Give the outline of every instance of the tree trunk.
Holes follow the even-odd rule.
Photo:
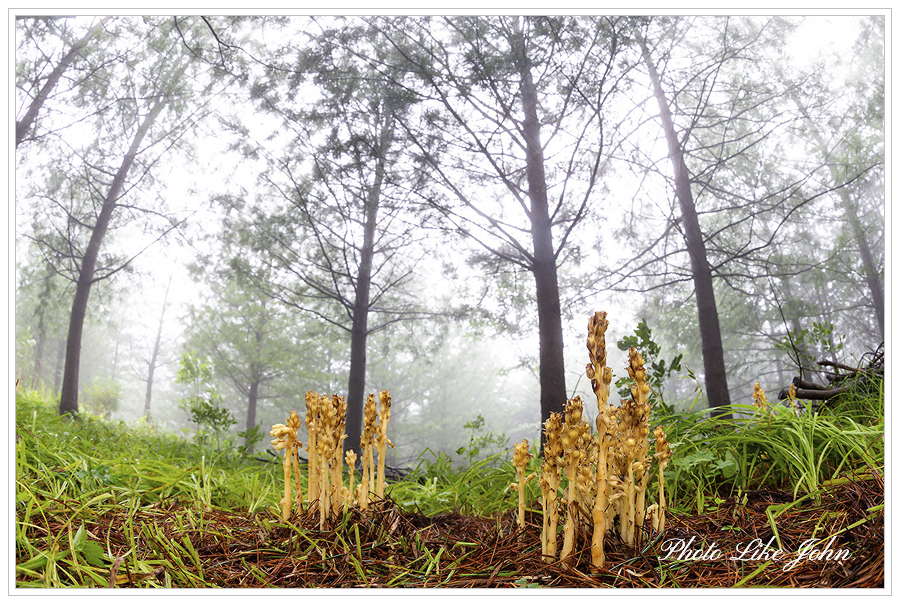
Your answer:
[[[845,187],[839,188],[839,194],[846,217],[851,226],[860,254],[864,270],[866,282],[869,289],[880,333],[884,336],[885,330],[884,291],[882,282],[874,261],[869,244],[862,225],[857,215],[857,208],[850,198],[850,194]],[[832,164],[831,169],[836,183],[837,181],[836,169]]]
[[[838,191],[847,220],[850,224],[858,247],[863,265],[867,285],[869,289],[876,316],[877,321],[882,337],[885,332],[884,289],[882,281],[874,262],[870,247],[863,228],[857,215],[858,209],[851,199],[847,187],[841,187]],[[808,113],[806,105],[795,96],[794,100],[801,112],[819,146],[824,149],[828,148],[827,142]],[[834,163],[828,163],[833,183],[836,187],[842,180],[837,167]]]
[[[43,326],[39,324],[38,329],[38,336],[35,347],[34,372],[32,379],[32,384],[33,388],[38,388],[43,381],[41,375],[43,369],[42,364],[46,339],[45,330]]]
[[[254,378],[249,387],[248,398],[248,407],[245,430],[249,431],[256,426],[256,417],[260,380],[258,371],[254,371]],[[249,438],[245,440],[245,446],[250,446]]]
[[[53,282],[52,278],[49,274],[45,279],[45,283],[39,298],[44,302],[39,304],[36,311],[37,317],[37,337],[35,351],[33,383],[33,387],[37,388],[43,381],[42,375],[43,371],[43,360],[47,337],[47,321],[48,305],[53,295]]]
[[[43,383],[41,375],[43,370],[43,361],[46,339],[46,327],[43,320],[43,311],[39,310],[40,313],[37,328],[37,337],[34,355],[34,361],[32,381],[32,387],[36,389]]]
[[[167,301],[172,279],[171,275],[165,293],[154,346],[148,365],[148,372],[147,387],[145,397],[145,401],[144,414],[148,420],[151,418],[151,408],[152,388],[154,379],[155,369],[157,365],[161,341],[161,335],[163,327],[163,322],[167,305]]]
[[[256,418],[257,406],[259,395],[259,389],[263,379],[263,365],[262,360],[251,364],[250,370],[251,382],[248,389],[248,404],[245,430],[249,431],[256,426]],[[264,320],[263,325],[253,331],[256,344],[255,354],[261,357],[262,346],[265,335],[263,331],[267,320]],[[245,446],[250,447],[250,440],[249,437],[245,440]],[[265,301],[263,301],[263,309],[265,309]]]
[[[359,290],[364,286],[360,283],[357,287],[357,301],[353,313],[353,324],[351,332],[350,367],[348,382],[346,429],[347,438],[343,444],[344,451],[354,450],[360,455],[360,444],[362,431],[365,390],[365,375],[367,359],[366,355],[367,335],[367,309],[363,307],[363,296],[368,297],[368,293],[363,294]],[[367,307],[368,301],[364,301]]]
[[[850,223],[863,265],[867,285],[869,289],[879,329],[882,336],[885,332],[884,289],[881,278],[876,267],[864,229],[858,217],[858,209],[851,199],[847,187],[841,187],[838,191],[847,221]],[[840,176],[837,168],[833,163],[829,165],[833,181],[836,186],[840,181]],[[824,147],[826,142],[819,132],[814,129],[813,131],[819,144]]]
[[[540,134],[540,125],[537,114],[537,94],[527,57],[523,56],[521,72],[522,102],[524,115],[523,132],[526,143],[526,174],[531,211],[531,231],[534,253],[532,272],[535,279],[539,329],[539,367],[541,418],[542,425],[555,412],[562,412],[566,401],[565,372],[563,354],[563,337],[556,260],[554,250]]]
[[[84,37],[74,43],[67,54],[63,57],[53,70],[38,94],[32,101],[26,113],[21,120],[16,122],[16,148],[23,141],[37,116],[42,106],[58,82],[64,72],[90,41],[99,34],[105,23],[113,17],[105,17],[90,29]]]
[[[366,350],[368,333],[368,319],[371,281],[378,211],[384,178],[387,152],[393,139],[393,117],[389,109],[385,109],[385,121],[379,136],[374,178],[366,199],[363,247],[360,252],[360,262],[357,274],[351,333],[350,368],[348,382],[346,429],[347,436],[343,445],[343,451],[353,450],[361,456],[361,439],[364,411],[366,368]]]
[[[714,409],[730,405],[730,396],[728,391],[722,341],[711,271],[690,185],[690,179],[682,150],[658,73],[646,47],[641,39],[644,62],[648,69],[660,110],[660,116],[674,170],[676,196],[679,202],[684,225],[684,235],[690,259],[696,299],[706,386],[709,407]]]
[[[117,375],[118,357],[120,345],[121,340],[117,331],[116,338],[116,343],[114,351],[114,355],[112,369],[110,379],[115,380]]]
[[[54,376],[53,393],[55,397],[60,391],[60,385],[62,377],[62,372],[64,365],[66,345],[66,340],[60,337],[57,350],[57,356],[54,371]]]
[[[160,96],[146,116],[135,133],[132,143],[119,168],[105,197],[81,264],[70,319],[66,348],[66,355],[59,410],[59,414],[78,414],[78,396],[81,344],[87,305],[97,260],[102,242],[115,209],[129,171],[140,148],[141,143],[152,125],[165,106],[164,98]]]

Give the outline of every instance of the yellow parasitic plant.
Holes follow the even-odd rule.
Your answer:
[[[607,355],[605,340],[605,333],[608,327],[607,313],[601,311],[594,314],[589,321],[587,345],[590,362],[586,368],[586,374],[591,383],[598,404],[597,429],[597,472],[595,482],[594,503],[592,510],[593,533],[591,546],[592,566],[599,568],[605,565],[604,540],[607,529],[606,512],[609,494],[607,459],[612,439],[611,429],[615,419],[611,416],[608,401],[613,374],[611,369],[606,365]]]
[[[525,486],[528,481],[535,477],[535,473],[526,477],[525,472],[528,462],[533,456],[529,451],[529,444],[526,438],[514,446],[514,457],[513,462],[517,472],[517,482],[510,485],[510,488],[516,490],[518,494],[518,507],[517,524],[521,529],[525,529]]]
[[[386,437],[387,426],[390,421],[391,415],[391,399],[389,391],[381,391],[379,395],[380,408],[379,409],[379,422],[377,427],[376,446],[378,450],[378,471],[375,492],[376,497],[380,499],[384,497],[385,479],[385,466],[387,445],[390,445],[393,449],[393,443]]]
[[[611,496],[614,490],[608,472],[608,457],[611,445],[612,436],[610,430],[612,420],[608,411],[598,414],[597,421],[598,435],[596,440],[597,444],[597,459],[594,500],[591,510],[591,518],[593,525],[591,548],[592,566],[600,569],[605,563],[604,539],[607,531],[611,524],[607,519],[607,507],[611,502]]]
[[[326,518],[335,512],[335,498],[340,496],[339,485],[334,482],[335,473],[334,468],[336,458],[340,462],[341,443],[344,437],[343,429],[346,406],[342,397],[335,395],[330,399],[324,395],[320,395],[318,403],[318,429],[316,437],[319,487],[319,497],[320,529],[324,529]]]
[[[307,502],[318,507],[320,528],[324,528],[326,520],[339,514],[343,508],[356,505],[364,512],[372,495],[384,497],[384,462],[387,445],[393,446],[386,433],[390,417],[391,398],[387,391],[380,392],[381,412],[377,413],[374,395],[369,394],[365,410],[365,430],[361,440],[363,451],[363,475],[360,484],[354,488],[357,454],[350,450],[344,457],[342,442],[347,437],[345,430],[347,407],[344,397],[336,395],[330,397],[310,391],[306,393],[306,420],[309,437],[307,448],[309,452]],[[296,435],[302,423],[295,410],[286,423],[273,425],[271,435],[276,438],[271,442],[277,451],[285,448],[284,473],[285,487],[282,502],[282,518],[288,521],[291,511],[291,468],[293,464],[298,509],[302,504],[301,476],[298,451],[302,446]],[[343,485],[343,464],[345,459],[350,469],[349,488]],[[378,447],[380,457],[377,480],[375,472],[373,447]]]
[[[560,468],[563,452],[561,440],[562,424],[562,419],[559,413],[552,413],[544,425],[545,443],[543,453],[542,475],[539,482],[542,493],[542,504],[544,519],[542,534],[542,554],[544,561],[549,562],[556,560],[557,548],[557,530],[559,518],[558,507],[558,492],[560,484]]]
[[[599,569],[605,565],[604,541],[606,533],[617,528],[621,539],[630,546],[639,546],[641,530],[649,514],[654,530],[663,531],[665,526],[664,469],[671,455],[662,427],[654,432],[656,452],[650,455],[650,390],[643,359],[635,348],[629,350],[627,372],[632,381],[630,398],[617,408],[608,402],[613,374],[607,363],[605,334],[609,324],[605,312],[596,312],[589,321],[587,345],[590,361],[586,368],[598,404],[597,433],[592,436],[590,425],[582,419],[583,405],[578,396],[567,402],[564,416],[554,412],[544,425],[545,442],[541,475],[539,481],[544,518],[541,540],[541,550],[544,561],[566,560],[577,551],[577,525],[581,516],[593,525],[590,548],[592,567]],[[557,529],[560,521],[558,499],[563,473],[566,479],[564,540],[561,552],[557,558]],[[657,459],[659,486],[657,503],[646,508],[646,493],[651,477],[651,464]]]
[[[796,401],[796,387],[792,382],[788,391],[788,396],[789,404],[791,408],[794,415],[799,417],[799,410]]]
[[[650,406],[648,400],[649,388],[644,367],[644,360],[635,348],[629,348],[629,356],[628,373],[634,382],[630,387],[632,398],[621,405],[620,412],[620,431],[625,438],[621,451],[625,473],[623,480],[625,489],[624,506],[625,517],[624,522],[620,522],[620,535],[626,544],[634,546],[638,544],[639,534],[636,527],[643,526],[644,516],[644,497],[649,478],[649,465],[653,459],[648,458],[649,446],[649,418]]]
[[[290,518],[292,501],[291,496],[291,466],[295,464],[296,472],[296,487],[298,491],[298,500],[300,496],[299,456],[298,451],[301,444],[297,437],[297,431],[301,426],[301,421],[296,412],[292,411],[287,423],[273,425],[270,435],[276,439],[271,442],[276,451],[284,449],[285,455],[283,464],[284,472],[284,495],[281,501],[282,507],[282,518],[286,521]]]
[[[753,391],[753,395],[754,405],[758,410],[762,411],[766,411],[768,408],[767,398],[766,397],[765,392],[761,387],[759,381],[757,381],[754,387]]]
[[[354,486],[355,476],[355,464],[358,456],[355,451],[351,450],[345,454],[345,458],[348,468],[350,478],[349,481],[349,486],[345,490],[344,502],[346,508],[353,505]]]
[[[333,395],[332,400],[332,405],[335,411],[337,422],[332,428],[336,444],[330,462],[331,513],[334,517],[339,514],[343,506],[343,440],[347,438],[345,431],[347,405],[343,396]]]
[[[374,394],[369,394],[364,409],[364,429],[361,438],[361,447],[363,452],[362,463],[362,473],[359,496],[359,506],[362,511],[367,509],[371,494],[375,492],[375,472],[373,447],[374,445],[378,418],[376,401]]]
[[[309,435],[307,449],[309,454],[308,465],[308,502],[318,501],[319,497],[319,485],[317,451],[316,434],[318,427],[316,416],[318,412],[318,404],[319,394],[312,391],[308,391],[305,396],[307,430]]]
[[[564,538],[563,547],[560,554],[560,559],[565,560],[573,553],[575,546],[575,529],[580,486],[582,491],[586,491],[589,485],[580,484],[579,478],[583,476],[582,467],[589,463],[590,447],[592,442],[590,426],[583,418],[583,404],[580,397],[577,396],[566,403],[561,438],[563,454],[563,464],[568,484],[566,500],[566,519],[564,527]]]
[[[665,521],[666,503],[664,489],[664,469],[668,465],[671,453],[666,435],[662,427],[658,426],[654,431],[656,455],[658,466],[658,495],[656,512],[658,516],[658,520],[653,523],[655,532],[660,533],[664,532],[665,528]]]
[[[296,441],[293,448],[295,488],[296,492],[295,504],[298,509],[302,508],[303,498],[303,494],[302,489],[299,452],[303,445],[296,436],[299,432],[302,421],[296,413],[292,413],[288,420],[288,424],[294,431]]]

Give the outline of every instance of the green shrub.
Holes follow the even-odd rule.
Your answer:
[[[84,398],[83,405],[85,410],[93,414],[107,416],[118,410],[121,397],[122,389],[121,385],[118,381],[111,378],[101,378],[97,377],[92,381],[91,385],[84,390]]]
[[[494,448],[502,452],[510,448],[508,436],[502,433],[496,433],[492,430],[485,427],[485,421],[482,415],[478,414],[474,419],[464,424],[463,428],[470,431],[470,437],[468,445],[461,447],[456,450],[456,454],[464,457],[467,461],[467,465],[471,466],[479,456],[484,454]]]
[[[185,352],[182,356],[180,368],[175,382],[188,385],[191,391],[189,396],[179,400],[179,406],[189,414],[191,421],[197,425],[195,437],[199,445],[205,445],[210,430],[214,434],[216,452],[222,452],[222,434],[237,422],[229,411],[221,407],[222,399],[212,383],[213,369],[211,359],[201,359],[193,352]]]
[[[681,371],[681,363],[683,355],[679,354],[667,363],[665,359],[661,358],[661,347],[652,338],[652,332],[645,320],[641,320],[635,330],[633,335],[625,336],[617,342],[617,346],[621,351],[626,351],[633,347],[640,353],[644,360],[648,380],[651,390],[651,397],[653,405],[657,405],[668,412],[672,412],[672,407],[665,404],[662,393],[665,380]],[[630,399],[630,379],[626,376],[617,380],[615,385],[622,400]]]

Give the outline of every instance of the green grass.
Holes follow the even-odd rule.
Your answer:
[[[275,460],[268,464],[224,454],[215,455],[175,436],[156,432],[145,426],[135,428],[120,422],[112,422],[82,414],[76,418],[58,417],[51,406],[26,394],[17,398],[17,484],[32,491],[81,499],[93,493],[112,492],[117,498],[136,499],[148,504],[171,498],[183,498],[221,507],[259,508],[260,499],[276,492],[276,476],[280,476],[280,464]]]
[[[510,509],[518,502],[517,495],[509,489],[509,485],[516,480],[516,471],[510,462],[511,452],[502,452],[485,458],[467,467],[454,468],[450,460],[443,454],[436,454],[428,449],[418,460],[412,472],[401,482],[388,486],[387,493],[400,507],[430,515],[452,511],[461,513],[488,516]],[[538,505],[539,492],[535,481],[530,481],[526,486],[531,501]],[[534,446],[527,474],[538,470],[537,452]]]
[[[281,497],[282,465],[276,458],[266,462],[229,453],[218,454],[172,435],[157,432],[147,425],[128,425],[82,414],[76,418],[61,417],[41,393],[16,392],[16,587],[106,586],[116,567],[145,587],[185,586],[210,587],[198,561],[200,544],[239,542],[240,523],[222,522],[232,515],[257,524],[253,531],[290,530],[287,551],[297,556],[334,547],[297,528],[285,529],[277,508]],[[884,473],[884,403],[882,394],[846,397],[819,414],[794,414],[790,409],[772,406],[772,413],[757,413],[754,407],[734,407],[735,420],[709,419],[702,413],[655,417],[653,425],[664,425],[675,452],[665,474],[669,507],[683,513],[703,512],[719,498],[762,487],[791,491],[797,505],[814,505],[819,493],[834,483]],[[401,508],[431,516],[451,512],[488,517],[514,508],[518,499],[508,486],[516,479],[510,453],[501,453],[459,469],[444,455],[425,451],[406,480],[388,485],[387,494]],[[441,572],[448,581],[470,545],[459,543],[452,552],[438,546],[411,542],[397,545],[419,552],[416,568],[398,568],[393,585],[416,584]],[[366,584],[375,569],[371,550],[346,514],[336,533],[359,584]],[[99,518],[119,524],[134,545],[116,561],[108,535],[95,531]],[[537,480],[527,484],[529,507],[540,513]],[[540,461],[534,448],[528,473],[538,470]],[[264,582],[259,569],[247,568],[246,572]]]
[[[673,461],[666,473],[672,508],[702,512],[705,501],[712,497],[760,488],[775,488],[791,491],[795,497],[802,493],[811,493],[842,477],[884,475],[884,408],[883,384],[878,394],[861,395],[853,392],[832,401],[816,414],[806,410],[796,412],[788,407],[770,404],[768,411],[758,411],[754,406],[734,405],[730,408],[732,419],[711,418],[703,411],[656,418],[666,429],[674,452]]]
[[[192,504],[168,519],[180,525],[210,530],[202,524],[205,509],[239,509],[252,514],[278,502],[279,462],[261,463],[223,455],[207,457],[208,453],[177,437],[155,432],[147,426],[135,427],[82,414],[75,418],[59,417],[38,393],[16,393],[16,570],[18,587],[106,586],[113,561],[100,535],[88,535],[81,527],[82,520],[123,513],[130,518],[160,509],[176,500]],[[185,556],[197,556],[186,542],[172,544],[150,525],[128,525],[134,539],[144,541],[166,553],[176,575]],[[138,574],[151,567],[133,551],[126,558],[131,573]],[[183,584],[206,587],[201,577],[179,576]]]

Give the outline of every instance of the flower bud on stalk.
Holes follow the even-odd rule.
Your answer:
[[[509,485],[518,491],[518,507],[517,524],[521,529],[525,529],[525,484],[531,479],[535,477],[535,473],[525,478],[525,471],[529,460],[533,457],[529,451],[529,445],[527,439],[523,439],[520,443],[516,444],[514,448],[514,456],[513,463],[517,471],[517,482]]]
[[[544,425],[545,443],[543,455],[542,474],[541,481],[543,498],[544,528],[542,532],[542,554],[544,562],[552,562],[556,560],[557,547],[558,507],[558,492],[560,484],[560,465],[562,461],[563,450],[561,441],[562,421],[560,413],[552,413]]]
[[[284,495],[281,501],[282,507],[282,517],[285,522],[290,518],[292,502],[291,495],[291,465],[296,462],[296,485],[299,493],[300,486],[299,459],[297,450],[302,445],[297,438],[297,431],[300,427],[302,421],[293,410],[286,424],[274,424],[269,434],[275,438],[271,443],[276,451],[285,449],[285,455],[283,464],[284,486]]]
[[[579,480],[583,473],[582,468],[589,458],[587,451],[592,441],[590,431],[590,426],[583,418],[583,405],[581,397],[577,396],[568,401],[565,408],[564,420],[561,436],[561,443],[564,454],[563,459],[568,485],[568,493],[566,499],[567,514],[564,529],[564,542],[560,557],[562,561],[568,558],[574,551],[576,535],[575,533]]]
[[[343,497],[343,440],[347,438],[345,431],[347,405],[344,396],[332,395],[332,403],[335,413],[335,421],[331,428],[336,445],[332,452],[330,464],[331,473],[330,480],[332,492],[331,499],[331,516],[338,516],[342,507]]]
[[[656,529],[659,534],[665,531],[665,519],[666,505],[664,489],[664,470],[668,464],[672,454],[670,450],[666,435],[661,426],[658,426],[654,431],[656,455],[658,462],[658,516],[659,518]]]
[[[384,467],[386,446],[394,446],[385,434],[390,418],[390,394],[386,391],[380,393],[381,411],[380,419],[376,413],[374,396],[370,394],[365,409],[365,430],[361,440],[364,452],[362,482],[354,490],[356,453],[350,450],[344,458],[342,454],[342,442],[347,436],[345,432],[347,405],[344,397],[336,395],[330,397],[310,391],[305,396],[307,429],[309,434],[309,476],[308,497],[310,503],[318,502],[320,530],[324,528],[327,519],[338,515],[342,509],[357,503],[365,511],[372,492],[382,498],[384,490]],[[283,519],[288,521],[291,511],[291,465],[294,465],[294,484],[297,492],[296,503],[299,508],[303,500],[299,456],[299,450],[302,445],[297,437],[302,422],[296,412],[292,411],[287,423],[274,425],[270,433],[276,439],[271,441],[276,451],[284,449],[284,496],[281,501]],[[373,444],[378,446],[380,458],[377,485],[372,452]],[[350,468],[349,488],[343,486],[343,464],[345,458]]]
[[[305,396],[306,412],[306,421],[309,438],[307,446],[308,454],[308,501],[311,503],[319,500],[319,490],[318,465],[316,435],[318,424],[316,417],[318,414],[318,403],[319,395],[312,391],[308,391]]]
[[[764,390],[760,386],[759,380],[757,381],[754,387],[753,392],[753,396],[754,404],[759,410],[763,411],[767,410],[768,405],[766,396]]]
[[[361,443],[363,452],[362,463],[362,474],[359,497],[359,506],[361,510],[366,510],[371,496],[375,491],[375,472],[373,448],[377,429],[377,408],[374,394],[369,394],[364,409],[364,428]]]
[[[353,500],[355,475],[355,463],[357,459],[356,451],[350,450],[345,455],[346,462],[348,466],[350,478],[349,481],[349,486],[345,489],[346,493],[344,500],[345,507],[349,507],[353,505],[354,501]]]
[[[394,447],[393,443],[386,437],[387,426],[391,418],[391,397],[389,391],[381,391],[379,395],[380,408],[379,409],[379,423],[377,429],[377,438],[376,445],[378,449],[379,460],[378,461],[378,471],[375,492],[377,498],[383,498],[385,486],[385,472],[386,450],[388,445]]]

